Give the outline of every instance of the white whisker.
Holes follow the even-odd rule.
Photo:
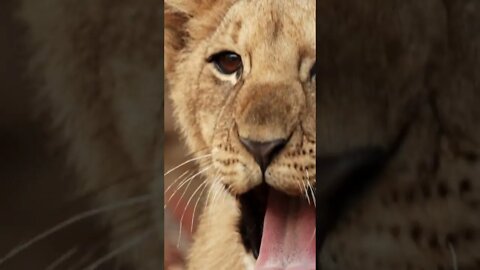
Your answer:
[[[305,195],[309,205],[311,205],[310,198],[309,196],[307,187],[304,181],[303,180],[301,181],[303,188],[303,189],[305,193]]]
[[[171,169],[164,174],[164,176],[166,176],[177,169],[185,165],[194,161],[210,157],[213,154],[208,154],[201,156],[190,159]]]
[[[194,206],[192,217],[191,226],[191,233],[193,233],[193,228],[195,217],[196,210],[199,202],[205,190],[208,186],[207,181],[204,181],[204,187],[200,193]]]
[[[186,193],[189,189],[190,186],[193,181],[193,177],[191,180],[187,181],[188,183],[186,187],[184,189],[174,208],[174,213],[177,210],[180,203],[183,199]],[[180,186],[179,188],[181,188]]]
[[[312,199],[315,207],[316,209],[316,198],[315,193],[310,181],[308,180],[310,179],[309,176],[308,169],[304,170],[306,171],[307,177],[307,184],[310,190],[311,196],[312,194]]]
[[[210,186],[207,193],[207,197],[205,201],[204,208],[205,206],[204,210],[204,212],[207,205],[208,205],[211,194],[214,187],[218,180],[218,178],[215,178],[215,179],[211,185]]]
[[[76,262],[68,267],[68,270],[76,270],[81,268],[81,265],[83,265],[87,262],[92,258],[93,258],[96,253],[100,251],[101,247],[102,246],[98,245],[93,247],[89,247],[89,248],[88,252],[85,252],[83,256],[79,258]]]
[[[214,196],[212,200],[212,205],[215,204],[217,197],[220,193],[222,189],[221,190],[220,183],[220,179],[217,179],[219,180],[215,182],[219,184],[217,185],[215,185],[215,189],[216,189],[214,192]]]
[[[171,188],[183,177],[191,172],[191,170],[187,170],[178,177],[165,189],[164,194],[166,194],[170,189]]]
[[[0,265],[1,265],[14,256],[23,251],[32,245],[62,229],[67,227],[75,223],[90,217],[118,209],[140,204],[145,203],[151,200],[151,195],[144,195],[128,199],[124,201],[102,207],[83,212],[72,217],[39,234],[30,240],[16,247],[11,250],[2,258],[0,258]]]
[[[164,209],[166,208],[168,204],[178,191],[179,190],[183,187],[184,184],[192,180],[197,176],[211,168],[213,166],[209,166],[200,171],[195,174],[187,179],[182,181],[182,182],[174,192],[169,197],[167,201],[164,205]]]
[[[312,187],[310,182],[307,183],[310,190],[310,195],[311,193],[313,203],[315,208],[316,208],[316,198],[315,193],[313,187]]]
[[[182,229],[183,223],[183,219],[185,215],[187,209],[192,199],[195,195],[200,189],[203,186],[207,183],[207,181],[203,181],[202,184],[199,185],[194,192],[190,197],[185,206],[184,210],[180,219],[180,224],[179,235],[177,243],[177,248],[179,248],[180,241]]]
[[[225,201],[227,197],[230,193],[229,192],[222,189],[220,190],[224,191],[223,194],[222,204],[224,201],[225,203]]]

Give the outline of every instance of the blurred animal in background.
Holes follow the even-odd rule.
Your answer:
[[[19,15],[27,25],[29,46],[31,54],[31,76],[40,84],[36,107],[50,116],[52,140],[64,146],[70,163],[77,173],[76,193],[72,198],[85,198],[90,202],[91,210],[79,213],[58,227],[52,227],[52,234],[84,219],[100,216],[108,230],[101,235],[81,243],[74,243],[78,250],[69,256],[59,268],[97,269],[114,260],[117,269],[163,269],[163,186],[162,179],[163,155],[162,148],[163,80],[162,25],[163,15],[161,2],[149,0],[133,1],[83,1],[59,0],[37,1],[24,0],[21,4]],[[97,247],[106,245],[107,249],[97,251]]]
[[[480,198],[480,89],[480,1],[355,0],[318,2],[319,24],[314,27],[314,1],[167,1],[164,14],[159,1],[53,0],[44,1],[22,0],[21,16],[28,25],[32,55],[32,74],[41,84],[37,105],[50,114],[53,135],[66,146],[70,162],[79,175],[77,196],[89,198],[94,212],[78,213],[77,219],[100,214],[108,227],[108,251],[83,260],[82,252],[73,255],[65,264],[95,268],[114,258],[121,265],[138,269],[162,269],[163,244],[163,158],[161,126],[163,109],[162,38],[161,22],[165,14],[165,66],[178,121],[193,157],[179,153],[180,161],[172,161],[166,168],[174,168],[186,161],[199,163],[201,169],[177,170],[165,187],[181,191],[165,195],[168,209],[165,224],[174,233],[167,235],[167,253],[177,257],[165,259],[181,265],[183,250],[189,243],[189,232],[196,231],[189,261],[189,269],[246,269],[281,256],[261,249],[262,226],[270,202],[283,196],[271,191],[271,185],[296,196],[303,191],[305,200],[317,206],[317,224],[320,228],[319,268],[324,269],[454,269],[471,270],[480,268],[480,218],[478,214]],[[206,198],[207,207],[197,228],[192,223],[199,194]],[[89,251],[98,239],[78,244],[83,252]],[[185,187],[192,181],[195,187],[184,195],[176,180]],[[310,212],[308,205],[297,202],[296,207]],[[320,167],[317,184],[315,158]],[[315,46],[315,31],[322,42]],[[316,107],[316,82],[320,90]],[[316,138],[321,152],[316,156]],[[321,60],[315,65],[315,51]]]
[[[318,159],[317,164],[320,225],[326,233],[319,259],[321,269],[346,269],[353,270],[378,269],[454,269],[471,270],[480,268],[480,215],[478,215],[480,198],[480,33],[480,1],[354,1],[327,1],[319,1],[317,11],[320,19],[317,30],[319,66],[317,116]]]

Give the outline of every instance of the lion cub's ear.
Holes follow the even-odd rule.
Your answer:
[[[177,54],[185,45],[185,41],[187,37],[186,25],[191,14],[186,10],[179,9],[178,5],[174,6],[169,4],[170,2],[175,3],[182,2],[180,1],[165,1],[164,12],[164,65],[165,71],[167,75],[172,71],[175,60]]]
[[[185,46],[185,41],[189,39],[187,29],[188,21],[203,11],[207,10],[219,0],[164,0],[164,51],[165,55],[164,66],[167,76],[172,71],[176,56],[181,49]]]
[[[164,3],[164,41],[165,61],[164,65],[167,76],[172,71],[178,52],[183,49],[188,40],[200,40],[210,33],[219,25],[224,13],[227,9],[235,0],[165,0]]]

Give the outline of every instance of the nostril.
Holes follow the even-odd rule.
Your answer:
[[[266,142],[262,142],[254,141],[244,138],[240,138],[240,140],[247,150],[254,158],[261,168],[262,172],[264,172],[273,159],[286,144],[287,140],[283,139],[279,139]]]

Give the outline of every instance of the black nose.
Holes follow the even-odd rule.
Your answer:
[[[241,142],[254,158],[261,168],[262,172],[264,172],[275,156],[286,144],[287,140],[281,139],[265,142],[258,142],[243,138],[239,138]]]

